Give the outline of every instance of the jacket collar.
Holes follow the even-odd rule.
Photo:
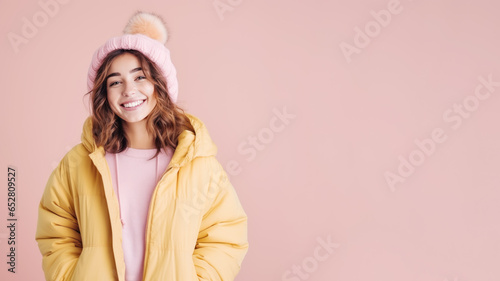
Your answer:
[[[181,133],[178,138],[178,143],[167,169],[174,167],[180,167],[191,161],[196,157],[211,156],[215,156],[217,152],[217,148],[210,136],[206,127],[202,121],[196,117],[188,113],[185,113],[195,130],[195,133],[186,130]],[[84,122],[81,138],[81,142],[88,151],[92,158],[100,159],[104,159],[105,151],[103,146],[97,146],[92,133],[92,117],[88,116]]]

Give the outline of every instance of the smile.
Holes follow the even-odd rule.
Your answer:
[[[142,102],[143,104],[145,100],[138,100],[140,101],[136,101],[124,104],[122,106],[126,108],[131,108],[136,107],[142,104]]]

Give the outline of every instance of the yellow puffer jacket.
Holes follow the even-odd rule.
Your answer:
[[[247,217],[225,171],[215,157],[217,150],[202,122],[191,114],[187,114],[195,130],[195,134],[186,130],[179,137],[178,145],[168,166],[157,185],[152,196],[147,221],[143,281],[153,281],[233,280],[239,271],[242,261],[248,250],[247,231]],[[125,266],[122,245],[122,226],[120,220],[118,200],[113,190],[110,172],[104,156],[105,152],[102,146],[97,147],[92,134],[92,122],[89,116],[84,124],[81,143],[72,148],[64,157],[49,178],[39,206],[38,223],[35,237],[43,258],[42,264],[46,280],[105,281],[116,280],[125,281]]]

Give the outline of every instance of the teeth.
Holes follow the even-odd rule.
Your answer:
[[[127,108],[134,107],[135,107],[143,103],[145,101],[141,100],[139,101],[133,102],[122,105]]]

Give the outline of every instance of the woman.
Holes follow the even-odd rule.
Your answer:
[[[176,72],[165,44],[168,36],[163,21],[156,15],[139,12],[130,19],[123,36],[112,38],[96,51],[89,69],[88,83],[92,112],[83,125],[82,142],[70,150],[51,174],[40,202],[36,237],[43,259],[42,264],[46,280],[127,280],[163,281],[168,280],[234,280],[248,249],[247,232],[247,217],[224,170],[215,157],[217,150],[202,122],[193,115],[186,113],[175,104],[177,97]]]

